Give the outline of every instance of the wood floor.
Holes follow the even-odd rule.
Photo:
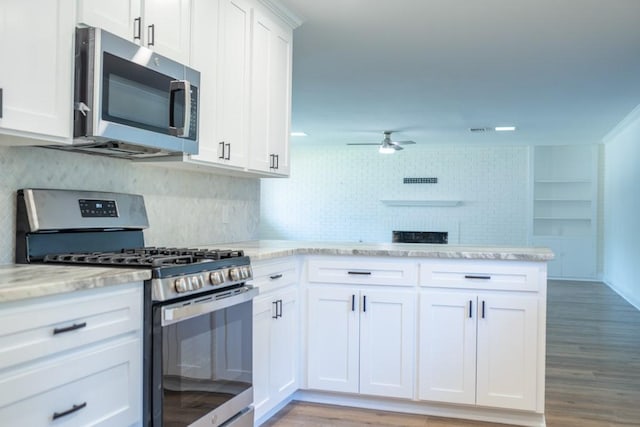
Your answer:
[[[603,427],[640,426],[640,312],[603,284],[594,282],[549,281],[548,290],[546,391],[546,419],[548,427]],[[495,424],[338,407],[297,402],[293,402],[262,426],[269,427],[317,427],[324,426],[347,427],[380,426],[435,427],[479,427],[502,426]]]

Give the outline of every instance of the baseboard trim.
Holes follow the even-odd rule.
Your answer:
[[[490,422],[522,426],[539,427],[546,427],[544,414],[529,412],[446,404],[441,404],[430,402],[422,402],[385,398],[304,390],[299,390],[293,395],[293,400],[315,403],[327,404],[404,413]]]
[[[636,300],[630,296],[623,292],[612,283],[609,281],[604,279],[601,281],[617,294],[639,311],[640,311],[640,300]]]

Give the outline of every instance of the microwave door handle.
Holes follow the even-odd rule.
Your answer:
[[[170,81],[170,101],[169,134],[178,137],[188,137],[190,133],[191,111],[191,86],[189,82],[185,80]],[[175,100],[176,96],[181,90],[184,95],[184,121],[180,127],[175,122],[175,108],[176,104]]]

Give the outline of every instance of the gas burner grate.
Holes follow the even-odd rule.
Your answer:
[[[157,267],[173,265],[187,265],[202,262],[236,258],[244,256],[244,252],[240,250],[211,250],[184,248],[152,247],[123,249],[119,252],[66,253],[45,255],[43,262],[70,264],[105,265],[135,266],[146,267]]]

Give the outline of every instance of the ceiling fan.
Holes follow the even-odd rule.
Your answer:
[[[347,145],[379,145],[379,153],[388,154],[393,153],[396,151],[403,150],[403,147],[400,146],[403,145],[415,144],[415,141],[393,141],[391,138],[392,131],[383,131],[384,136],[383,140],[379,143],[347,143]]]

